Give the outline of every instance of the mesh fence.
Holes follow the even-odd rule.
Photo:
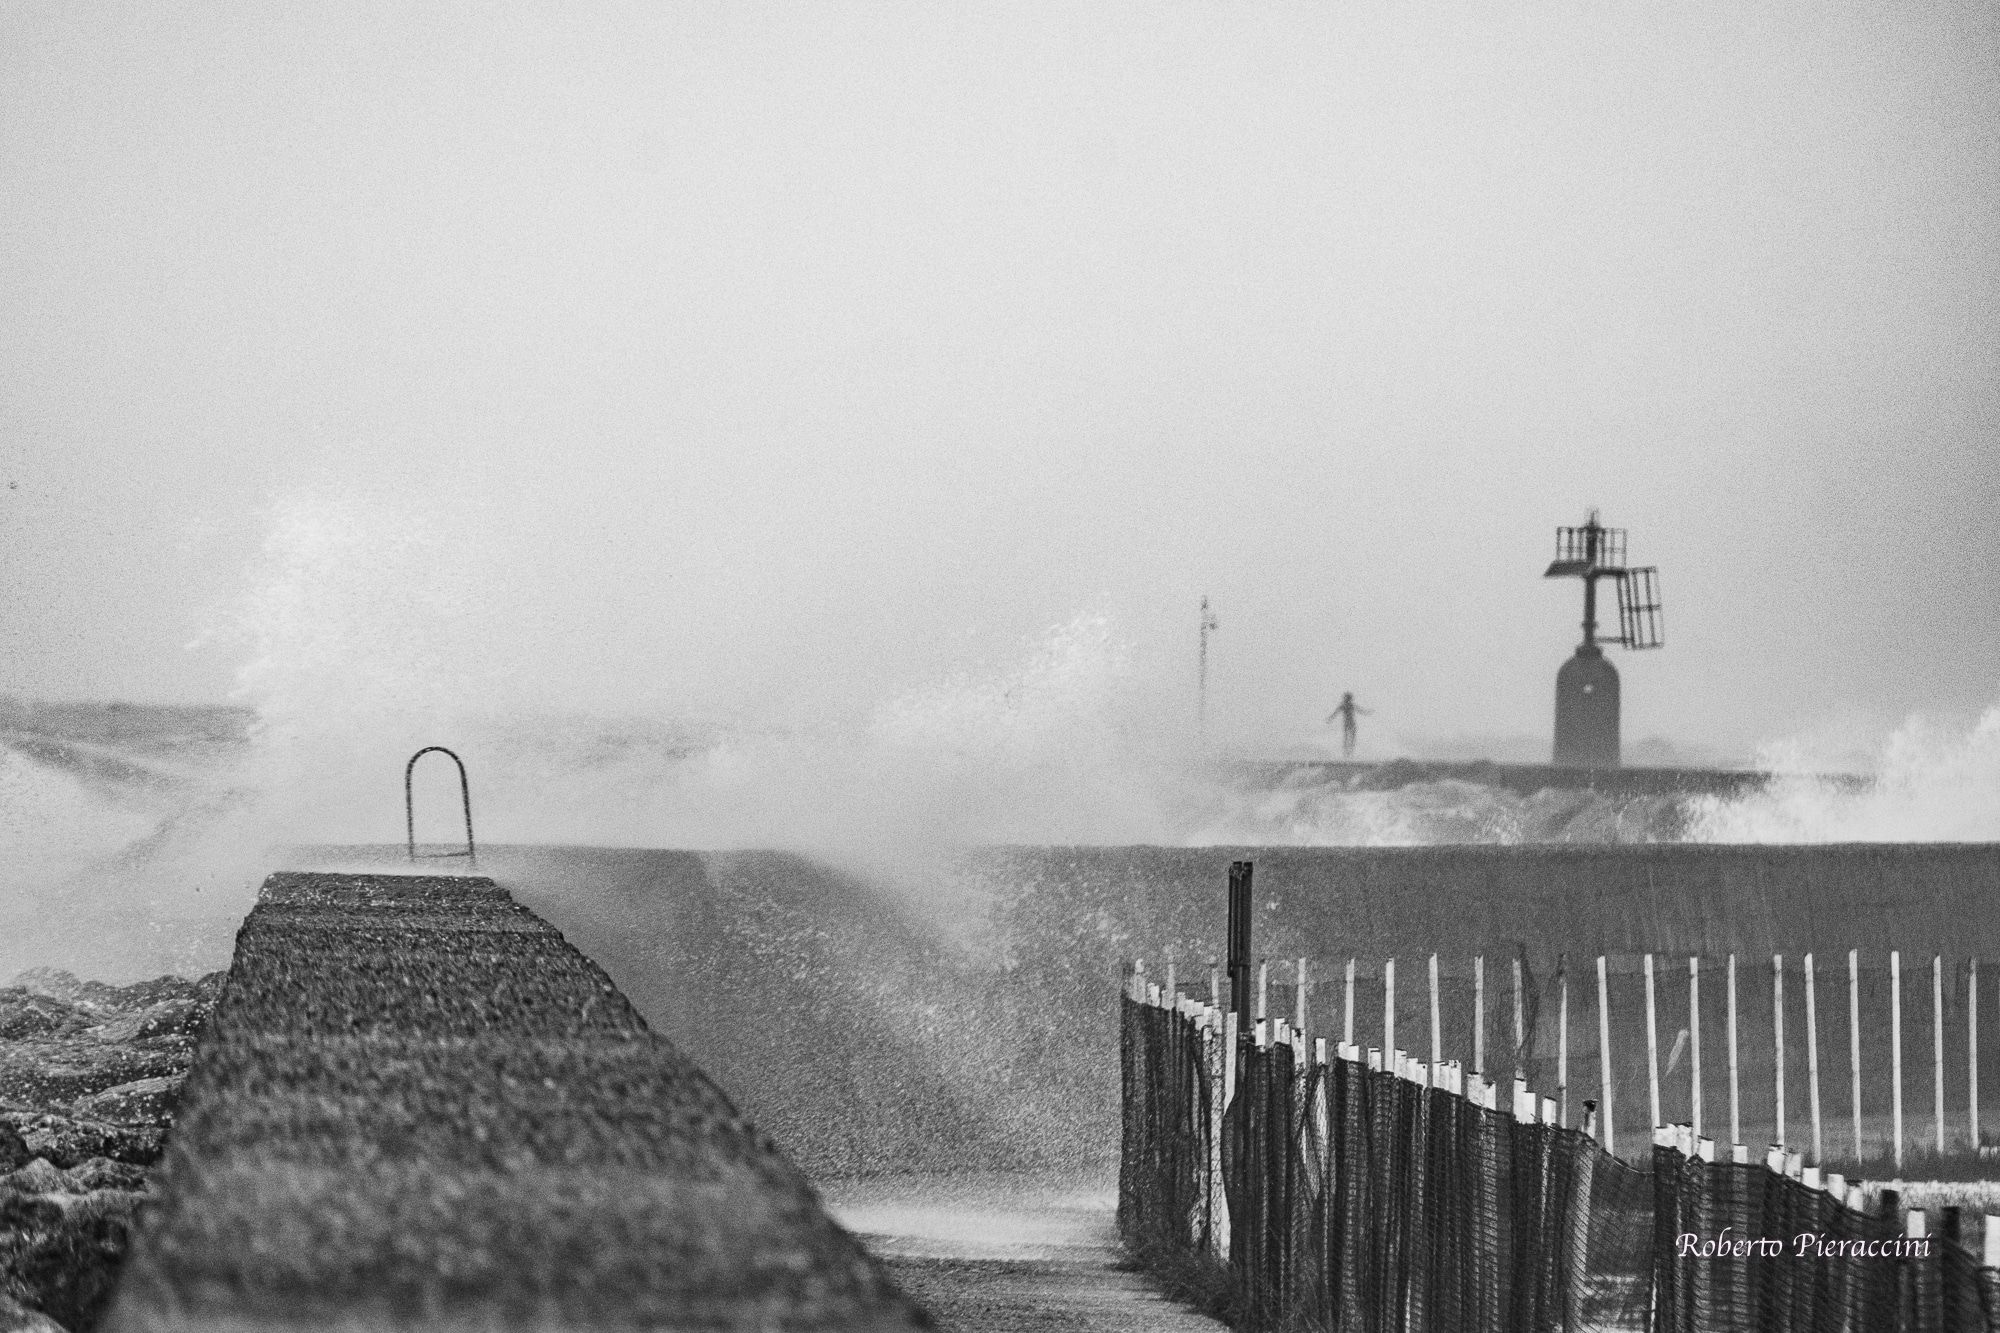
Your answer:
[[[1905,1333],[1983,1333],[1994,1326],[1995,1270],[1981,1268],[1972,1255],[1948,1234],[1911,1238],[1905,1218],[1893,1207],[1875,1215],[1848,1206],[1833,1194],[1757,1164],[1708,1162],[1670,1147],[1655,1147],[1654,1227],[1656,1314],[1659,1333],[1693,1333],[1738,1329]]]
[[[1213,1009],[1127,1001],[1123,1005],[1124,1138],[1118,1218],[1127,1240],[1155,1270],[1212,1275],[1227,1291],[1209,1304],[1240,1329],[1421,1333],[1427,1330],[1588,1331],[1810,1330],[1814,1333],[1953,1333],[2000,1329],[2000,1270],[1982,1267],[1957,1237],[1955,1214],[1919,1238],[1896,1202],[1870,1213],[1839,1183],[1748,1163],[1711,1162],[1684,1125],[1640,1167],[1608,1154],[1589,1135],[1494,1110],[1467,1096],[1342,1057],[1327,1061],[1297,1037],[1235,1045]]]
[[[1646,1329],[1651,1306],[1654,1229],[1652,1172],[1607,1156],[1583,1133],[1516,1119],[1459,1095],[1343,1058],[1322,1062],[1300,1042],[1244,1043],[1232,1063],[1229,1036],[1204,1018],[1128,999],[1123,1006],[1124,1130],[1119,1217],[1126,1238],[1152,1266],[1227,1265],[1233,1299],[1227,1311],[1238,1328],[1382,1333],[1427,1330],[1505,1331]]]

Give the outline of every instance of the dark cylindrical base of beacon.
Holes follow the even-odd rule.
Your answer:
[[[1596,645],[1581,645],[1557,672],[1553,764],[1560,766],[1616,768],[1620,763],[1620,705],[1618,672]]]

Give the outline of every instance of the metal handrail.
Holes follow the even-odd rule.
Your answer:
[[[431,856],[450,857],[463,856],[476,861],[476,856],[467,773],[463,761],[451,750],[442,746],[427,746],[414,753],[406,764],[405,781],[407,848],[410,860],[418,859],[414,833],[413,773],[417,761],[424,755],[435,751],[449,757],[457,767],[460,780],[466,835],[466,847],[464,851],[426,854]]]

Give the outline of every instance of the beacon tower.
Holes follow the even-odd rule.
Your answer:
[[[1557,766],[1609,768],[1620,764],[1620,689],[1618,673],[1600,646],[1608,642],[1633,649],[1657,648],[1664,644],[1656,567],[1627,567],[1625,530],[1603,527],[1592,509],[1584,526],[1558,528],[1556,557],[1543,576],[1580,578],[1584,586],[1583,641],[1557,672],[1553,762]],[[1598,635],[1597,583],[1608,578],[1615,586],[1619,632],[1614,636]]]

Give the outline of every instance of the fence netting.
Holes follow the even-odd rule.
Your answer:
[[[1302,1041],[1243,1042],[1238,1049],[1214,1021],[1127,998],[1123,1010],[1124,1133],[1118,1216],[1125,1239],[1151,1268],[1178,1276],[1182,1291],[1227,1290],[1211,1307],[1244,1330],[1324,1330],[1328,1333],[1586,1333],[1591,1330],[1972,1333],[2000,1329],[2000,1270],[1983,1267],[1938,1218],[1920,1238],[1897,1207],[1867,1213],[1825,1189],[1757,1163],[1714,1162],[1684,1151],[1699,1140],[1653,1148],[1643,1167],[1606,1153],[1589,1134],[1486,1108],[1469,1097],[1351,1059],[1320,1061]]]
[[[1848,1207],[1832,1195],[1756,1164],[1707,1162],[1669,1147],[1654,1148],[1657,1327],[1661,1333],[1694,1333],[1737,1329],[1904,1333],[1984,1333],[1994,1326],[1992,1277],[1956,1239],[1939,1233],[1913,1238],[1900,1212],[1869,1213]]]
[[[1245,1044],[1237,1053],[1234,1094],[1223,1107],[1224,1039],[1174,1010],[1126,1001],[1123,1008],[1125,1111],[1118,1218],[1128,1242],[1153,1266],[1226,1266],[1234,1299],[1228,1312],[1238,1328],[1383,1333],[1436,1329],[1482,1333],[1646,1329],[1650,1307],[1654,1217],[1652,1172],[1608,1156],[1582,1132],[1528,1122],[1349,1059],[1320,1063],[1291,1043]]]

